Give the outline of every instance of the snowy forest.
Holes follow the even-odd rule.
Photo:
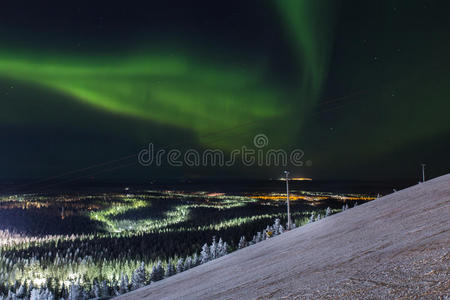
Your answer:
[[[189,269],[237,250],[283,233],[287,227],[280,225],[286,222],[285,202],[271,199],[220,195],[212,195],[172,194],[168,197],[142,194],[121,196],[113,205],[102,205],[98,197],[90,198],[90,205],[97,208],[85,210],[83,214],[93,222],[87,228],[96,224],[99,229],[95,232],[86,233],[79,230],[65,229],[77,232],[73,234],[64,233],[56,224],[54,234],[47,232],[27,236],[17,231],[6,229],[1,229],[0,258],[0,299],[76,299],[107,298],[116,296]],[[341,210],[335,201],[333,208],[322,206],[326,203],[314,203],[319,207],[313,207],[301,201],[294,201],[292,207],[293,226],[301,226]],[[14,199],[3,199],[8,215],[27,212],[23,206],[18,212],[11,208],[11,203],[21,202]],[[46,206],[46,199],[41,197],[38,202],[45,208],[52,209]],[[70,211],[65,210],[64,222],[71,218]],[[29,209],[36,209],[36,202],[28,202]],[[32,225],[18,224],[16,219],[16,227]],[[271,220],[276,222],[269,226]],[[76,203],[84,202],[77,199]]]

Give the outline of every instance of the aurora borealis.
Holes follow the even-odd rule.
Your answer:
[[[352,0],[334,1],[266,1],[258,3],[234,1],[220,4],[203,1],[188,3],[113,4],[102,1],[92,4],[74,3],[67,5],[29,4],[27,9],[11,2],[0,14],[0,80],[1,178],[35,178],[52,175],[118,158],[137,151],[151,141],[163,148],[172,144],[184,148],[215,147],[228,150],[250,143],[254,135],[262,132],[268,135],[272,147],[289,149],[300,146],[314,166],[297,171],[296,175],[318,178],[379,178],[387,168],[392,178],[414,177],[417,165],[423,161],[431,162],[436,175],[448,171],[448,137],[450,126],[446,119],[449,106],[448,71],[450,50],[449,27],[444,12],[448,5],[441,1],[384,1],[368,4]],[[184,177],[217,174],[218,170],[146,170],[136,166],[101,175],[121,178],[167,176]],[[280,168],[242,170],[219,170],[223,176],[231,175],[277,177]]]
[[[280,90],[274,90],[270,86],[262,90],[263,81],[260,77],[262,72],[234,70],[226,66],[211,66],[184,56],[168,57],[146,55],[141,57],[135,56],[117,62],[113,57],[100,62],[90,59],[63,59],[52,61],[52,56],[14,61],[13,57],[0,62],[3,74],[10,78],[27,82],[70,96],[75,100],[85,102],[105,111],[189,129],[200,135],[204,134],[210,130],[222,130],[240,124],[244,119],[263,120],[278,117],[283,114],[284,109],[277,105],[277,98],[285,97]],[[259,105],[262,101],[265,105]]]

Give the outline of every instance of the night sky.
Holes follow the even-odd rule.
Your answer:
[[[237,177],[262,178],[279,177],[284,167],[182,168],[138,166],[134,154],[151,142],[158,148],[218,148],[228,151],[243,145],[252,146],[252,138],[259,133],[265,133],[270,139],[269,147],[287,149],[301,148],[312,166],[290,168],[294,175],[322,179],[419,179],[419,164],[425,161],[430,177],[448,173],[450,168],[450,121],[450,25],[448,1],[283,0],[279,1],[148,1],[144,4],[131,1],[51,2],[31,1],[9,1],[0,5],[0,179],[42,178],[64,174],[68,178],[132,178]],[[89,167],[82,172],[65,173]]]

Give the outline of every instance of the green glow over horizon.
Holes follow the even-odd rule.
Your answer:
[[[0,77],[19,81],[61,94],[110,113],[119,114],[191,131],[200,138],[200,143],[206,146],[216,146],[220,144],[201,138],[206,133],[217,132],[247,123],[251,123],[260,128],[270,128],[269,124],[280,124],[280,120],[288,115],[297,117],[295,124],[290,125],[294,133],[302,125],[302,115],[308,112],[309,104],[317,100],[324,77],[328,52],[323,41],[329,35],[324,35],[323,39],[317,39],[313,37],[324,30],[312,27],[319,15],[319,6],[309,4],[305,1],[286,1],[278,4],[282,23],[292,39],[292,46],[299,59],[297,66],[300,84],[288,89],[274,80],[267,63],[262,63],[257,59],[246,61],[245,66],[234,63],[233,59],[221,60],[214,59],[214,50],[210,49],[207,56],[192,55],[187,51],[174,54],[164,50],[164,45],[159,45],[159,51],[152,47],[141,47],[139,52],[129,51],[120,55],[100,55],[96,53],[82,56],[67,52],[57,53],[49,49],[30,49],[26,52],[6,47],[0,53]],[[228,141],[219,145],[225,147],[230,146],[232,142]],[[242,144],[238,139],[235,144]],[[235,59],[240,60],[239,53]],[[287,141],[289,137],[282,137]]]
[[[286,112],[277,103],[283,93],[269,87],[263,88],[264,82],[261,78],[261,72],[240,70],[222,66],[212,67],[185,57],[169,58],[148,55],[119,61],[112,58],[110,62],[97,63],[89,59],[78,59],[74,62],[52,59],[43,55],[43,59],[32,58],[13,59],[2,53],[0,61],[0,76],[32,83],[70,96],[80,101],[108,111],[193,130],[200,134],[212,129],[219,130],[242,123],[242,120],[261,121],[279,116]]]

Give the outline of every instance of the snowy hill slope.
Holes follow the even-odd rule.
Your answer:
[[[225,256],[119,297],[119,299],[299,299],[334,299],[338,298],[355,299],[387,299],[401,297],[427,299],[450,294],[450,174],[414,186],[296,229]]]

